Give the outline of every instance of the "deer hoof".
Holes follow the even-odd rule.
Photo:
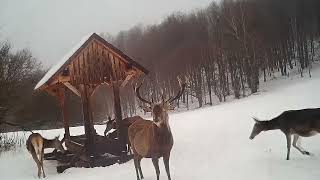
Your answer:
[[[310,152],[306,151],[307,152],[306,155],[310,156],[314,156],[316,155]]]
[[[311,155],[311,153],[307,151],[303,151],[305,152],[303,154],[307,155]]]

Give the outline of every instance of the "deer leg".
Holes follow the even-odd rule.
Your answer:
[[[38,178],[41,178],[41,167],[40,162],[37,155],[35,154],[37,153],[31,153],[33,158],[37,165],[38,169]]]
[[[160,171],[159,166],[159,159],[157,158],[152,158],[152,161],[156,171],[157,179],[158,180],[159,180]]]
[[[138,157],[134,156],[134,164],[137,178],[137,180],[140,180],[138,169],[139,167],[139,162]]]
[[[291,143],[291,134],[289,133],[286,134],[287,146],[287,156],[286,160],[289,160],[290,153]]]
[[[127,148],[128,146],[128,151],[129,155],[132,155],[132,152],[130,144],[128,142]]]
[[[42,149],[41,160],[41,165],[43,176],[44,179],[46,177],[43,166],[44,154],[44,149]]]
[[[307,151],[305,151],[301,146],[300,148],[299,138],[300,140],[299,135],[296,135],[295,133],[294,138],[292,143],[293,147],[294,147],[300,152],[305,155],[309,155],[311,154]]]
[[[140,174],[140,178],[143,179],[144,179],[144,178],[141,167],[141,162],[142,158],[139,158],[138,161],[138,165],[139,169],[138,169]]]
[[[130,143],[128,145],[128,150],[130,155],[134,154],[132,149]]]
[[[126,146],[127,154],[129,153],[130,155],[130,146],[127,142]]]
[[[163,157],[163,160],[165,168],[168,178],[168,180],[171,180],[171,178],[169,166],[169,161],[170,155],[167,155]]]
[[[130,155],[134,154],[133,147],[132,149],[131,143],[128,139],[128,150]]]

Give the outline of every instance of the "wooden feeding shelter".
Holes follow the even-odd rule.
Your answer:
[[[123,87],[131,80],[148,73],[146,69],[101,37],[95,33],[92,33],[82,39],[72,50],[47,72],[43,78],[36,85],[35,90],[45,91],[51,95],[57,97],[59,101],[61,109],[65,132],[64,140],[68,151],[76,151],[81,157],[85,156],[87,164],[82,166],[100,166],[95,162],[103,153],[103,149],[101,153],[101,142],[104,137],[97,135],[94,128],[93,120],[92,107],[90,101],[97,87],[103,84],[109,85],[113,88],[115,117],[118,122],[122,120],[122,116],[119,89]],[[85,135],[83,135],[84,143],[74,142],[69,130],[69,121],[65,106],[65,90],[69,90],[81,98]],[[125,149],[123,138],[118,138],[118,142],[113,144],[118,145],[120,149],[118,155]],[[123,132],[120,128],[118,136]]]

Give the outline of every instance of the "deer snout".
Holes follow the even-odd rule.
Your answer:
[[[255,133],[251,133],[251,135],[249,137],[250,140],[253,140],[257,134]]]

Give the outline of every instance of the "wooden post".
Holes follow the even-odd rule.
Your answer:
[[[65,105],[65,89],[64,87],[59,89],[59,101],[62,117],[62,118],[64,125],[65,133],[64,138],[70,140],[70,135],[69,124],[69,120],[67,116],[67,111]]]
[[[117,124],[118,134],[119,144],[119,148],[122,152],[126,150],[125,143],[125,137],[123,135],[123,129],[119,128],[119,126],[122,120],[122,114],[120,98],[120,91],[119,84],[116,80],[116,82],[113,82],[113,86],[114,100],[114,107],[115,117]]]
[[[95,155],[94,146],[94,139],[93,128],[94,130],[93,123],[91,114],[90,101],[90,93],[88,92],[89,90],[87,85],[81,85],[80,88],[81,98],[82,102],[83,118],[85,130],[86,140],[85,144],[86,152],[87,156],[90,157]]]

